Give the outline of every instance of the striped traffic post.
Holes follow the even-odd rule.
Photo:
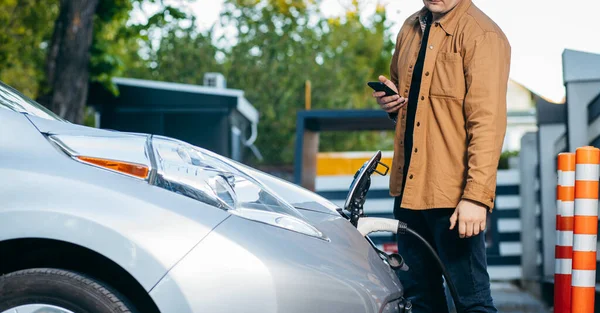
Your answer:
[[[594,308],[597,234],[598,228],[598,201],[600,150],[593,147],[581,147],[576,150],[576,164],[575,187],[573,253],[572,270],[572,313],[594,313]]]
[[[571,280],[573,244],[573,220],[574,210],[576,157],[574,153],[562,153],[558,155],[558,162],[557,206],[556,227],[557,237],[555,249],[555,269],[554,300],[554,313],[571,313]]]

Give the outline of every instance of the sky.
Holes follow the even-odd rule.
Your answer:
[[[562,52],[566,49],[570,49],[596,53],[600,53],[600,38],[597,20],[600,13],[600,0],[547,0],[543,1],[523,0],[472,0],[476,5],[496,22],[505,33],[512,47],[511,78],[536,93],[552,101],[561,102],[565,94],[562,76]],[[405,19],[423,6],[422,0],[360,0],[363,14],[371,14],[379,2],[386,6],[388,19],[393,22],[392,33],[396,34]],[[196,0],[188,5],[199,21],[200,28],[205,29],[217,22],[222,8],[223,0]],[[326,16],[340,15],[352,0],[324,0],[321,9]],[[222,28],[221,32],[228,32],[227,28]]]

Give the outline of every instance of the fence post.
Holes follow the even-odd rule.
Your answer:
[[[555,264],[554,297],[554,313],[571,313],[571,281],[573,245],[573,220],[574,210],[576,157],[574,153],[560,153],[558,156],[558,168],[557,172],[558,176],[557,195],[556,231]]]
[[[573,250],[572,277],[572,313],[593,313],[594,309],[597,235],[598,229],[598,201],[600,150],[593,147],[582,147],[577,149],[576,156],[575,193]]]
[[[542,212],[541,220],[543,251],[543,272],[544,280],[551,280],[554,274],[555,260],[554,253],[555,247],[556,225],[556,211],[555,207],[556,203],[556,184],[557,180],[556,173],[556,157],[558,153],[562,152],[562,149],[557,151],[556,146],[557,141],[566,134],[564,125],[553,124],[539,125],[538,138],[539,148],[538,152],[539,156],[540,205]],[[552,291],[548,290],[551,296]]]
[[[521,233],[522,253],[521,261],[522,273],[522,286],[536,296],[541,297],[541,290],[539,282],[540,278],[540,273],[538,265],[538,257],[540,253],[540,249],[538,241],[538,233],[540,229],[538,223],[538,207],[537,192],[536,185],[540,185],[537,177],[538,161],[538,153],[537,132],[527,132],[521,139],[521,150],[519,154],[520,188],[519,187],[520,201]]]

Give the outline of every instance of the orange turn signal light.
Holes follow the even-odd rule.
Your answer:
[[[147,178],[149,173],[149,169],[147,166],[139,164],[120,161],[100,158],[91,157],[83,156],[77,156],[77,159],[84,162],[126,174],[140,178],[145,179]]]

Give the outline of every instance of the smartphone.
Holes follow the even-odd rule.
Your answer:
[[[385,95],[388,96],[396,95],[397,93],[389,87],[383,83],[382,83],[378,81],[376,82],[369,82],[366,84],[374,90],[378,92],[382,91],[385,92]]]

